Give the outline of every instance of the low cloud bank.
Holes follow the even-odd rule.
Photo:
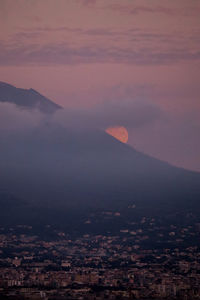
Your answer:
[[[17,131],[26,131],[32,128],[41,126],[49,122],[63,126],[63,127],[77,130],[82,129],[88,130],[95,129],[105,129],[109,126],[119,125],[131,128],[135,128],[147,125],[152,122],[164,116],[163,112],[156,106],[150,103],[143,101],[124,101],[122,102],[118,101],[114,103],[110,101],[89,109],[63,109],[58,111],[52,115],[47,115],[42,113],[37,110],[30,110],[22,109],[10,103],[0,103],[0,132]]]

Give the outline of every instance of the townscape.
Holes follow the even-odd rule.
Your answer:
[[[46,231],[54,231],[54,237],[44,239],[34,233],[32,226],[20,225],[10,228],[1,228],[0,241],[0,295],[6,299],[139,299],[182,299],[187,300],[200,299],[200,250],[198,242],[200,231],[200,223],[196,223],[182,227],[173,224],[159,227],[155,218],[150,219],[143,217],[139,223],[130,224],[129,229],[121,228],[118,233],[96,234],[85,234],[78,236],[53,229],[50,225],[46,225]],[[113,212],[104,212],[104,216],[112,216]],[[152,241],[154,236],[156,242]]]

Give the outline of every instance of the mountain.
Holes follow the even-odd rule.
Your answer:
[[[9,205],[16,208],[9,212],[9,222],[31,222],[35,224],[55,224],[69,228],[84,228],[83,224],[91,214],[108,211],[124,213],[124,222],[129,219],[131,223],[140,216],[159,216],[163,218],[167,215],[173,215],[182,212],[184,216],[191,213],[200,214],[200,174],[173,166],[144,154],[127,145],[122,143],[103,131],[95,129],[88,130],[71,128],[65,128],[50,121],[48,123],[40,124],[38,128],[33,128],[26,131],[14,132],[2,136],[0,151],[0,186],[5,192],[0,195],[0,220],[5,220],[4,215],[8,216],[7,211],[6,199],[10,199]],[[95,226],[101,228],[106,226],[116,230],[117,226],[116,219],[108,224],[102,217],[101,213]]]
[[[31,109],[36,108],[45,113],[52,113],[61,108],[61,107],[50,100],[33,89],[25,89],[17,88],[9,84],[2,82],[0,82],[0,102],[3,102],[12,103],[23,108]]]
[[[13,191],[16,195],[34,202],[42,202],[48,205],[59,205],[67,207],[123,207],[135,203],[149,206],[166,205],[182,205],[189,208],[194,203],[198,204],[200,193],[200,174],[175,167],[139,152],[102,131],[93,129],[89,132],[68,130],[60,126],[52,124],[48,124],[17,136],[11,134],[9,138],[5,137],[2,141],[0,152],[0,166],[1,170],[0,181],[6,189]]]
[[[48,124],[28,133],[10,137],[9,141],[3,140],[0,150],[0,182],[5,191],[0,198],[0,224],[4,225],[8,223],[27,224],[36,226],[50,224],[69,231],[77,230],[79,232],[88,229],[87,221],[93,215],[96,223],[91,225],[90,230],[100,233],[104,230],[109,230],[113,232],[127,226],[126,222],[132,223],[144,216],[153,218],[157,215],[163,219],[168,215],[175,216],[178,212],[183,214],[182,220],[187,219],[186,215],[190,213],[200,215],[200,174],[175,167],[139,152],[127,145],[122,143],[104,132],[97,130],[85,133],[81,131],[72,132],[56,125]],[[103,218],[102,213],[110,211],[114,213],[119,212],[123,218],[114,219]],[[9,204],[13,209],[8,211],[5,198],[6,193],[14,195],[13,197],[9,196]]]

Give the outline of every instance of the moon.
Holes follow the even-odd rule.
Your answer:
[[[106,132],[107,133],[114,137],[120,141],[124,143],[127,143],[128,141],[128,132],[126,128],[122,126],[115,126],[113,127],[109,127],[105,130]]]

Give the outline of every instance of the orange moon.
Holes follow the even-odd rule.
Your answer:
[[[114,137],[120,141],[124,143],[127,143],[128,139],[128,132],[126,128],[122,126],[115,126],[113,127],[109,127],[105,130],[106,132],[107,133]]]

